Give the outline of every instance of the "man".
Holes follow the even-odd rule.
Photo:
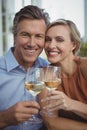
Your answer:
[[[48,13],[44,12],[44,10],[37,7],[36,6],[28,5],[21,9],[15,16],[13,25],[14,45],[14,47],[10,48],[6,55],[0,58],[0,129],[9,130],[33,130],[37,130],[41,128],[42,124],[35,124],[31,125],[27,123],[26,125],[25,121],[26,121],[32,117],[32,115],[37,114],[40,108],[39,104],[35,101],[30,101],[31,99],[31,95],[25,91],[24,86],[25,81],[27,73],[27,71],[33,67],[40,67],[47,66],[48,63],[44,60],[38,57],[41,53],[43,49],[44,45],[46,27],[49,22],[49,17]]]

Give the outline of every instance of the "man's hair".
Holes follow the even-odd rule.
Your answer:
[[[45,9],[42,9],[36,6],[32,5],[27,5],[29,6],[26,6],[23,8],[19,10],[20,11],[16,13],[13,21],[13,31],[14,37],[17,33],[17,29],[19,22],[25,19],[26,19],[35,20],[33,19],[41,20],[41,19],[45,21],[46,25],[48,25],[50,20],[49,15],[48,13],[43,10]]]

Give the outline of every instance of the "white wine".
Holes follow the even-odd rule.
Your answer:
[[[53,89],[57,89],[58,87],[61,83],[61,79],[59,77],[57,80],[53,81],[44,81],[45,84],[47,88],[51,89],[52,88]]]
[[[28,82],[30,83],[26,82],[25,85],[26,89],[31,92],[34,92],[36,94],[40,93],[40,92],[44,87],[44,82]]]

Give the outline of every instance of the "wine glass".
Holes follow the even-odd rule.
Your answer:
[[[55,90],[59,88],[58,87],[61,83],[60,70],[61,70],[60,67],[52,66],[48,66],[44,68],[44,83],[46,87],[48,90],[49,91]],[[49,112],[49,110],[44,110],[44,109],[39,112],[41,113],[39,114],[44,115],[42,114],[50,116],[51,117],[56,116],[52,113],[54,112]],[[48,101],[47,104],[50,104],[50,101]]]
[[[25,84],[25,87],[28,92],[31,93],[33,98],[32,99],[32,100],[36,100],[36,95],[40,93],[39,92],[44,88],[44,82],[41,80],[43,76],[43,72],[41,68],[34,68],[30,69],[27,73]],[[41,123],[42,121],[42,119],[38,117],[36,116],[38,115],[33,115],[32,118],[31,117],[28,121],[28,123],[33,123],[31,124],[36,123]]]

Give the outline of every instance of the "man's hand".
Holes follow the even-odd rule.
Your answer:
[[[0,112],[0,128],[11,125],[16,125],[25,121],[32,117],[32,115],[37,114],[40,108],[39,104],[35,101],[22,101],[24,102],[19,102],[17,103],[13,106],[2,112]]]

